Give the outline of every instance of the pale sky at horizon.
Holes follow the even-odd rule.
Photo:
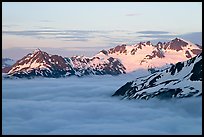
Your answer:
[[[74,50],[77,54],[76,50],[90,50],[91,47],[98,49],[101,47],[103,48],[112,46],[113,47],[119,43],[133,43],[139,41],[143,41],[149,39],[146,37],[139,37],[145,33],[136,33],[140,31],[154,31],[148,34],[169,35],[177,35],[196,32],[202,32],[202,2],[133,2],[85,2],[58,2],[3,2],[2,5],[2,48],[7,50],[13,48],[25,49],[34,48],[48,48],[57,49]]]

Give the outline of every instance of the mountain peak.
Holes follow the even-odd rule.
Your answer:
[[[191,42],[178,37],[175,38],[170,41],[175,42],[184,42],[190,44],[194,44],[192,43]]]
[[[41,52],[41,49],[40,48],[36,48],[33,52],[33,53],[40,52]]]
[[[108,55],[108,51],[107,51],[103,49],[104,50],[102,50],[98,53],[104,53],[102,54]]]
[[[10,75],[20,77],[40,76],[47,77],[59,77],[66,74],[66,73],[73,74],[73,72],[71,66],[66,61],[63,57],[56,55],[49,55],[48,53],[41,51],[38,47],[31,55],[31,53],[25,56],[21,59],[16,62],[8,73]]]
[[[169,44],[169,49],[179,51],[179,50],[183,50],[182,46],[183,47],[186,47],[189,43],[188,42],[176,37],[176,38],[167,43],[168,46]]]
[[[181,39],[177,37],[174,39],[172,40],[180,41]]]

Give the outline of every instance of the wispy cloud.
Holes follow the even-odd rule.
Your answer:
[[[11,24],[9,25],[2,25],[2,27],[8,28],[17,27],[21,25]]]
[[[137,16],[142,14],[140,13],[127,13],[129,14],[125,14],[125,16]]]
[[[47,39],[52,38],[59,39],[63,41],[87,41],[96,38],[103,38],[107,37],[111,38],[114,32],[115,33],[120,33],[122,30],[103,31],[99,30],[61,30],[55,29],[48,27],[42,27],[41,29],[27,30],[20,30],[22,31],[16,30],[6,30],[2,31],[2,34],[7,35],[25,36],[27,37],[28,36],[36,38],[43,38]],[[127,32],[122,31],[125,33]]]
[[[54,30],[55,28],[54,27],[42,26],[33,26],[38,29],[43,29],[41,30],[46,29],[50,29]]]
[[[37,30],[31,30],[15,31],[3,31],[2,33],[6,35],[10,35],[23,36],[28,36],[38,38],[52,38],[61,39],[65,41],[86,41],[94,37],[95,34],[102,33],[101,31],[97,31],[77,30],[62,30],[46,29],[41,29]]]
[[[88,41],[90,39],[82,38],[71,38],[63,40],[64,41]]]
[[[49,20],[40,20],[40,22],[53,22],[55,21]]]
[[[141,35],[137,37],[141,37],[152,38],[167,38],[176,37],[180,35],[176,35],[172,34],[173,35]]]
[[[171,32],[166,31],[139,31],[136,33],[145,34],[167,34]]]

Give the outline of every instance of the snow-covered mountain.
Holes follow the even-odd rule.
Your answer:
[[[202,48],[198,45],[182,39],[180,38],[176,38],[172,40],[171,41],[162,43],[163,42],[159,42],[155,45],[154,45],[149,41],[145,42],[141,42],[137,44],[133,45],[124,45],[126,44],[119,45],[106,51],[102,51],[105,52],[107,56],[119,59],[126,69],[127,74],[129,72],[135,71],[135,70],[144,68],[145,69],[153,67],[154,68],[163,66],[167,64],[174,64],[181,61],[185,61],[201,53],[202,52]]]
[[[91,74],[98,75],[108,74],[112,75],[116,75],[120,74],[125,73],[125,68],[121,63],[120,61],[112,57],[110,57],[106,56],[103,52],[98,53],[100,54],[94,55],[96,56],[89,58],[91,57],[79,56],[75,56],[71,57],[72,63],[73,63],[73,67],[79,75],[87,75]]]
[[[7,73],[11,68],[11,66],[16,62],[12,59],[8,58],[2,58],[2,73]]]
[[[94,75],[102,75],[106,74],[115,75],[132,72],[138,69],[142,69],[157,68],[164,67],[174,63],[187,60],[203,52],[201,46],[192,43],[178,38],[176,38],[166,43],[158,42],[155,46],[149,41],[145,42],[141,42],[137,44],[133,45],[128,45],[122,44],[108,50],[102,50],[92,57],[78,56],[67,57],[63,57],[56,55],[51,55],[45,52],[38,49],[32,53],[29,54],[16,62],[8,73],[10,75],[20,77],[34,76],[55,77],[74,75],[80,76],[93,74]]]
[[[114,96],[122,96],[123,99],[148,99],[156,97],[161,99],[170,98],[181,98],[195,96],[195,97],[203,95],[202,94],[202,53],[184,62],[179,62],[166,69],[161,72],[157,72],[150,75],[144,77],[136,78],[135,80],[128,82],[117,90],[113,95]]]
[[[23,77],[41,76],[48,77],[60,77],[63,75],[73,75],[74,73],[74,71],[70,65],[63,57],[56,55],[49,55],[49,54],[45,52],[40,50],[41,49],[37,49],[32,53],[30,53],[15,63],[12,68],[8,73],[8,74],[12,76]]]

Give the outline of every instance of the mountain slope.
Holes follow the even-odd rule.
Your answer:
[[[67,57],[63,57],[56,55],[51,55],[45,52],[38,49],[19,60],[9,70],[8,74],[12,76],[23,77],[37,76],[50,77],[62,77],[72,75],[82,76],[85,75],[103,75],[107,74],[111,75],[115,75],[127,73],[134,71],[138,69],[157,69],[161,67],[165,68],[169,65],[181,61],[185,61],[190,58],[194,57],[202,52],[202,48],[200,46],[184,40],[182,39],[176,38],[166,43],[158,42],[155,46],[149,41],[145,42],[141,42],[137,44],[128,46],[129,45],[122,44],[108,50],[103,50],[99,52],[93,57],[77,56]]]
[[[109,57],[104,54],[105,53],[100,52],[100,53],[91,58],[82,56],[75,56],[71,57],[72,62],[73,64],[73,68],[74,68],[78,74],[83,75],[87,75],[91,74],[98,75],[108,74],[112,75],[116,75],[120,74],[125,73],[125,68],[121,63],[120,61],[112,57]]]
[[[179,62],[166,69],[161,72],[157,72],[148,76],[137,78],[135,80],[128,82],[116,91],[113,95],[114,96],[122,96],[122,98],[129,99],[148,99],[156,97],[161,99],[170,98],[179,98],[195,96],[201,96],[202,94],[202,54],[200,54],[184,62]]]
[[[125,73],[125,69],[124,67],[118,60],[111,57],[102,57],[96,56],[91,58],[82,56],[74,56],[70,58],[63,57],[56,55],[50,55],[47,53],[38,49],[37,48],[34,52],[27,55],[21,59],[16,62],[8,73],[8,75],[12,76],[21,77],[31,77],[35,76],[52,77],[61,77],[73,75],[80,76],[93,74],[96,75],[105,75],[103,74],[117,75],[123,73]]]
[[[44,52],[39,49],[36,49],[34,52],[27,55],[15,63],[12,68],[8,73],[10,75],[20,77],[30,77],[34,76],[53,77],[60,77],[63,75],[73,75],[74,73],[74,72],[72,68],[68,62],[62,57],[57,55],[49,55],[48,53]]]
[[[171,64],[171,63],[175,64],[176,62],[185,61],[201,53],[202,52],[202,48],[198,45],[194,44],[190,42],[179,38],[176,38],[172,40],[171,41],[162,43],[163,42],[159,42],[155,45],[154,45],[149,41],[145,42],[141,42],[137,44],[133,45],[128,45],[122,44],[124,45],[119,45],[106,51],[105,50],[107,56],[119,59],[126,69],[126,73],[134,71],[138,69],[146,69],[152,67],[159,67],[163,66],[167,64]]]

